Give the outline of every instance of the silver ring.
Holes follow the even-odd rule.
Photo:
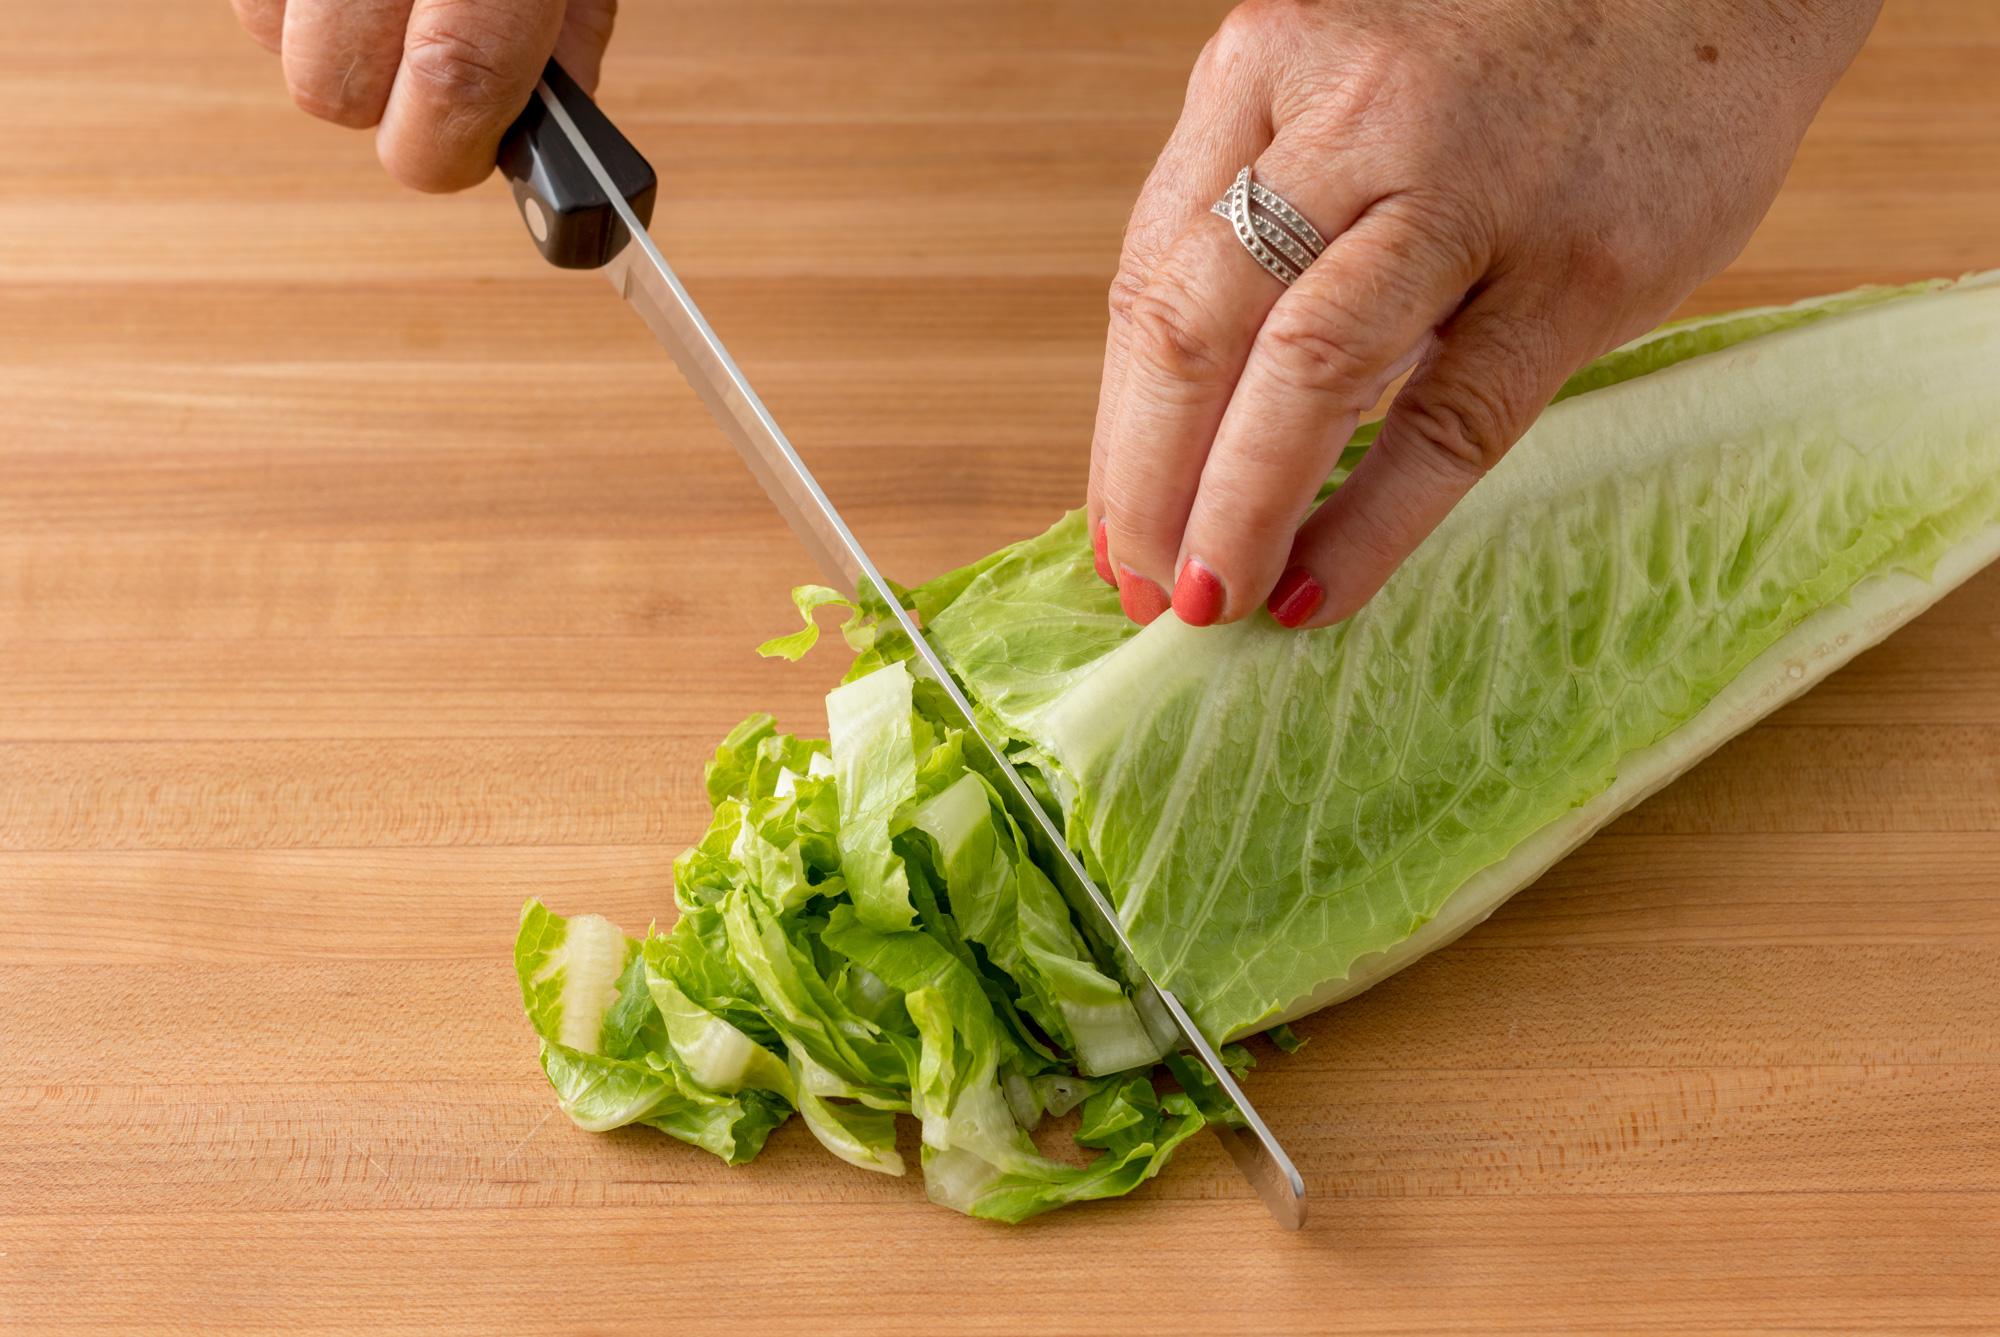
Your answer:
[[[1243,167],[1226,193],[1211,206],[1211,212],[1227,221],[1245,250],[1267,271],[1289,287],[1324,250],[1327,243],[1308,220],[1280,196],[1254,180],[1251,167]]]

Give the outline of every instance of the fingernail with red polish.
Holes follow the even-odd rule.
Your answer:
[[[1108,584],[1115,587],[1119,584],[1111,566],[1108,553],[1108,535],[1106,523],[1101,520],[1097,523],[1092,541],[1096,573]]]
[[[1122,609],[1129,618],[1140,625],[1148,625],[1169,607],[1169,600],[1158,584],[1121,565],[1118,584]]]
[[[1191,557],[1184,562],[1174,588],[1172,606],[1181,621],[1195,627],[1205,627],[1214,623],[1224,610],[1225,594],[1220,578],[1197,558]]]
[[[1325,590],[1309,571],[1300,566],[1292,566],[1285,571],[1274,588],[1267,602],[1267,607],[1273,617],[1282,625],[1295,629],[1301,626],[1319,609],[1325,598]]]

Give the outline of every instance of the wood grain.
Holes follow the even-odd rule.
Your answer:
[[[590,1137],[551,1113],[507,964],[514,912],[529,893],[638,926],[669,913],[670,860],[704,822],[698,769],[721,732],[755,708],[812,730],[837,664],[756,661],[807,564],[643,333],[592,280],[540,268],[494,184],[452,200],[405,199],[381,179],[364,139],[306,121],[218,0],[14,6],[0,57],[11,122],[0,142],[0,1213],[0,1328],[10,1333],[635,1331],[1103,1332],[1993,1331],[2000,1316],[2000,572],[1990,572],[1600,836],[1460,944],[1301,1028],[1309,1047],[1257,1069],[1255,1094],[1298,1155],[1317,1203],[1303,1235],[1273,1232],[1210,1141],[1132,1199],[1006,1231],[960,1220],[782,1130],[762,1161],[735,1169],[643,1131]],[[604,98],[662,169],[661,236],[714,319],[892,571],[920,576],[1041,526],[1080,493],[1106,283],[1121,225],[1220,3],[657,0],[627,6]],[[1808,140],[1788,188],[1742,259],[1693,298],[1691,312],[2000,263],[2000,24],[1987,0],[1898,0]]]

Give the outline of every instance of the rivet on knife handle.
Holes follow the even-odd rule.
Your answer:
[[[641,224],[650,223],[657,186],[654,169],[554,59],[544,69],[541,85],[503,138],[497,164],[511,185],[518,209],[544,258],[561,268],[596,269],[608,264],[629,239],[629,232],[599,181],[551,113],[542,89],[559,101]]]

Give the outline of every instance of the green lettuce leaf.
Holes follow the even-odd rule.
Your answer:
[[[802,1052],[792,1055],[796,1099],[801,1117],[822,1145],[840,1159],[863,1169],[900,1177],[905,1171],[905,1163],[896,1146],[895,1110],[870,1105],[865,1094],[818,1065]]]
[[[1120,984],[1098,969],[1057,888],[1028,855],[1024,839],[985,779],[968,770],[950,787],[919,806],[911,816],[914,826],[932,838],[951,894],[951,906],[965,938],[978,944],[1020,993],[1021,1006],[1056,1043],[1074,1053],[1079,1071],[1092,1075],[1120,1072],[1157,1061],[1161,1052]]]
[[[639,944],[596,915],[564,920],[533,900],[524,909],[515,951],[525,1007],[541,1041],[541,1064],[565,1114],[586,1131],[600,1132],[635,1123],[650,1125],[736,1164],[757,1155],[770,1131],[786,1118],[790,1108],[781,1095],[755,1090],[727,1093],[706,1088],[667,1047],[668,1028],[652,1000]]]

